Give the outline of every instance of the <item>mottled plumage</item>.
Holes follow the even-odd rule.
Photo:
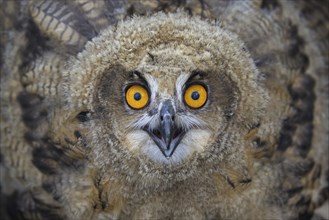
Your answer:
[[[5,219],[268,219],[328,219],[329,176],[328,161],[328,116],[329,14],[327,1],[272,1],[264,0],[242,1],[192,1],[42,0],[25,1],[0,1],[1,43],[1,160],[0,169],[1,215]]]

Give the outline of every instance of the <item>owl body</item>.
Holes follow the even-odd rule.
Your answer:
[[[26,3],[2,2],[5,35],[1,42],[2,53],[1,62],[1,199],[3,216],[10,219],[307,219],[319,217],[326,218],[328,198],[328,126],[322,122],[328,119],[328,12],[318,2],[252,1],[200,1],[178,2],[77,0],[73,1],[59,1],[37,0]],[[19,9],[21,14],[17,17],[12,16]]]

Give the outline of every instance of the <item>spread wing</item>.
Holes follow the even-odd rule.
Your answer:
[[[310,219],[313,215],[328,218],[329,170],[328,165],[328,122],[328,100],[329,22],[329,14],[328,3],[317,1],[268,1],[264,0],[244,2],[228,1],[219,6],[214,0],[207,3],[209,10],[213,16],[219,18],[223,27],[237,34],[245,43],[264,79],[264,84],[269,89],[270,101],[266,111],[266,115],[259,127],[254,129],[255,135],[252,139],[255,154],[256,164],[271,163],[276,163],[282,166],[282,184],[281,189],[288,193],[288,197],[281,199],[298,213],[300,219]]]
[[[192,1],[154,1],[80,0],[68,1],[35,0],[31,1],[0,1],[1,35],[0,43],[1,51],[1,172],[1,203],[9,207],[9,213],[17,218],[35,219],[68,217],[63,215],[62,206],[55,198],[60,196],[59,188],[52,185],[63,185],[62,191],[70,190],[70,180],[76,178],[92,177],[92,174],[84,169],[86,152],[83,147],[83,135],[87,130],[88,112],[84,109],[77,109],[75,113],[65,114],[65,103],[61,100],[60,87],[63,80],[61,69],[70,55],[78,53],[86,43],[108,26],[135,14],[140,15],[149,15],[158,11],[173,12],[179,8],[194,16],[200,16],[206,19],[215,20],[223,27],[238,35],[245,43],[264,79],[264,85],[269,89],[270,99],[266,117],[248,138],[252,141],[256,163],[279,163],[282,167],[282,189],[290,195],[282,200],[298,211],[300,217],[310,218],[313,214],[325,217],[328,207],[328,190],[329,175],[328,162],[328,99],[329,19],[328,5],[324,2],[316,1],[280,1],[256,0],[247,2],[206,0]],[[87,182],[85,188],[78,190],[95,190],[93,183]],[[79,193],[76,198],[84,199]],[[95,207],[102,205],[95,202]],[[87,209],[85,216],[89,214]]]
[[[87,112],[77,112],[76,116],[68,119],[65,115],[64,103],[59,94],[63,76],[61,70],[69,56],[81,51],[86,42],[94,37],[104,28],[115,23],[126,15],[125,3],[121,1],[91,1],[87,0],[67,1],[38,0],[34,1],[0,1],[0,19],[1,37],[0,41],[1,53],[1,92],[0,96],[1,104],[1,202],[0,215],[6,219],[10,216],[14,219],[61,219],[65,217],[61,204],[55,198],[60,196],[54,186],[69,185],[70,178],[78,180],[75,176],[83,172],[85,153],[79,147],[81,136],[85,130],[81,122],[87,121]],[[85,186],[87,191],[94,188]],[[90,181],[87,185],[93,185]]]

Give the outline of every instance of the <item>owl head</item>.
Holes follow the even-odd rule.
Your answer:
[[[66,81],[64,87],[65,96],[72,116],[82,112],[89,112],[88,133],[86,142],[91,151],[91,161],[100,168],[115,167],[115,163],[120,164],[122,170],[126,167],[139,169],[161,171],[188,167],[201,161],[220,161],[231,156],[243,151],[245,143],[243,137],[252,127],[258,124],[262,115],[267,96],[261,85],[259,74],[247,50],[237,36],[224,30],[217,24],[190,17],[184,14],[166,14],[160,13],[149,17],[135,17],[120,23],[116,26],[107,28],[85,45],[85,49],[70,61],[65,70]]]

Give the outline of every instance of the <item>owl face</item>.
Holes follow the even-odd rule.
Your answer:
[[[196,19],[192,27],[189,18],[179,15],[160,15],[150,18],[134,18],[134,22],[125,21],[117,26],[115,30],[110,28],[87,44],[85,51],[79,54],[67,73],[67,82],[66,89],[72,91],[68,101],[75,110],[92,112],[92,143],[97,146],[96,161],[112,161],[108,158],[121,151],[122,163],[127,157],[158,166],[168,165],[173,166],[186,163],[193,158],[203,157],[217,148],[226,149],[224,137],[234,136],[231,132],[237,129],[246,130],[258,121],[266,94],[259,85],[257,77],[258,73],[242,44],[235,36],[221,30],[218,26]],[[170,16],[177,16],[178,22],[173,23]],[[142,31],[146,26],[148,31]],[[224,155],[217,155],[219,159]]]
[[[178,46],[175,50],[161,47],[150,50],[144,55],[136,67],[132,69],[119,68],[115,73],[107,75],[100,86],[99,100],[107,100],[100,103],[99,109],[109,109],[104,115],[109,115],[106,120],[114,121],[113,133],[123,141],[122,145],[135,155],[143,155],[155,162],[162,164],[174,164],[182,162],[194,154],[205,150],[218,133],[223,132],[229,121],[229,115],[234,112],[236,100],[232,86],[232,82],[226,77],[213,77],[211,71],[217,71],[198,67],[199,60],[193,60],[194,57]],[[113,74],[117,75],[115,88],[111,89],[113,82],[108,76],[112,78]],[[112,103],[120,103],[113,107]],[[218,123],[210,123],[213,119]],[[191,51],[192,55],[198,51]]]

